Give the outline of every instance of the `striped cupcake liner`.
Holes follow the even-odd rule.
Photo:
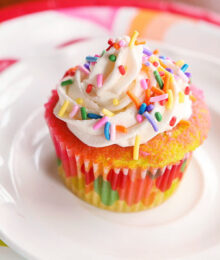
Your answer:
[[[55,148],[58,160],[58,171],[66,185],[76,196],[97,207],[113,211],[122,212],[134,212],[152,208],[159,205],[165,201],[174,193],[178,186],[188,165],[191,158],[191,153],[186,154],[184,158],[176,163],[162,168],[138,168],[134,169],[124,168],[113,168],[104,166],[103,164],[94,162],[83,157],[80,153],[80,151],[76,154],[74,149],[68,146],[66,140],[57,132],[57,122],[53,121],[51,105],[50,106],[51,101],[45,105],[46,109],[45,116]]]

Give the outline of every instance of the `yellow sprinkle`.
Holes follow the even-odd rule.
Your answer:
[[[168,98],[167,107],[168,109],[172,109],[173,105],[173,93],[171,89],[168,89],[167,94],[168,92]]]
[[[136,135],[134,148],[133,149],[133,158],[134,160],[138,160],[139,156],[139,152],[140,142],[140,135]]]
[[[103,108],[102,111],[102,112],[105,116],[109,116],[110,117],[114,116],[114,113],[113,113],[107,109]]]
[[[177,66],[181,67],[185,64],[184,60],[178,60],[176,63]]]
[[[166,70],[161,66],[157,68],[159,72],[162,71],[167,75],[169,75],[169,72]]]
[[[62,117],[67,109],[68,105],[69,105],[69,101],[67,100],[65,100],[62,106],[59,111],[58,116]]]
[[[115,98],[114,100],[113,98],[113,105],[117,106],[119,104],[119,100]]]
[[[156,61],[157,63],[159,61],[158,57],[157,57],[153,55],[151,57],[150,55],[149,61],[152,63]]]
[[[129,43],[129,47],[131,47],[131,49],[134,45],[137,38],[139,34],[136,30],[135,30],[131,38]]]
[[[77,98],[75,101],[78,103],[76,104],[82,105],[84,102],[85,101],[81,98]]]
[[[185,99],[184,93],[181,91],[179,93],[179,103],[183,103]]]

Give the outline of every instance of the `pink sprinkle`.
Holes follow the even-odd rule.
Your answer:
[[[103,75],[102,74],[98,74],[97,77],[97,87],[102,87],[103,83]]]
[[[119,47],[124,47],[126,44],[127,43],[123,40],[121,40],[117,43],[121,46]]]
[[[114,123],[111,123],[110,130],[110,140],[113,141],[115,140],[116,136],[116,128]]]
[[[108,120],[108,118],[109,117],[105,116],[93,125],[93,129],[96,130],[103,126]]]
[[[144,155],[142,156],[147,156],[151,154],[143,151],[140,151],[140,154]]]
[[[79,109],[79,106],[78,105],[74,105],[72,110],[69,115],[70,118],[73,118],[77,113]]]
[[[142,115],[138,114],[136,116],[137,121],[140,123],[144,120],[143,119]]]
[[[140,82],[141,86],[145,91],[148,87],[147,83],[145,79],[141,79]]]
[[[84,72],[85,74],[89,75],[90,72],[84,67],[80,65],[78,67],[80,71]]]
[[[153,97],[150,98],[150,102],[158,102],[164,100],[168,98],[168,94],[164,94],[162,95],[161,95]]]
[[[142,59],[142,63],[146,63],[148,60],[148,56],[143,56]]]
[[[100,59],[101,56],[97,54],[95,54],[95,57],[99,57]]]

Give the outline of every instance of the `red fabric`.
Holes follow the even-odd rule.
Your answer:
[[[194,18],[203,20],[220,26],[220,16],[211,12],[208,12],[200,8],[194,7],[190,7],[186,5],[169,3],[166,3],[158,1],[155,2],[146,0],[145,1],[141,0],[113,0],[109,1],[103,0],[80,0],[82,1],[74,0],[57,0],[53,1],[49,0],[41,0],[37,1],[32,1],[24,3],[17,4],[0,9],[0,22],[3,21],[24,15],[29,14],[36,12],[44,11],[53,9],[84,6],[131,6],[150,9],[168,12],[179,14]]]

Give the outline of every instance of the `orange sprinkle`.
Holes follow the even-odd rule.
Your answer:
[[[154,94],[161,95],[165,94],[165,92],[159,88],[158,88],[154,86],[152,86],[151,90],[152,90]]]
[[[138,109],[140,107],[141,103],[137,97],[136,97],[129,89],[126,93],[134,103]]]
[[[164,85],[163,89],[166,94],[167,92],[170,87],[170,76],[168,75],[167,74],[164,78]]]
[[[140,42],[136,40],[135,43],[135,45],[142,45],[146,44],[146,41],[142,41]]]
[[[184,126],[189,127],[191,123],[189,123],[191,122],[186,120],[182,120],[178,123]]]
[[[116,131],[118,131],[123,133],[127,133],[128,131],[128,130],[125,126],[121,125],[116,125]]]
[[[144,64],[142,64],[142,69],[140,69],[146,73],[148,73],[150,69],[149,67]]]
[[[154,55],[159,54],[159,50],[157,49],[156,48],[153,52],[153,54],[156,54]]]
[[[148,88],[145,93],[145,103],[148,105],[150,105],[151,89]]]
[[[114,43],[113,46],[116,50],[119,50],[120,49],[120,45],[118,43]]]
[[[192,95],[190,95],[190,97],[191,101],[195,102],[196,100],[196,98]]]

